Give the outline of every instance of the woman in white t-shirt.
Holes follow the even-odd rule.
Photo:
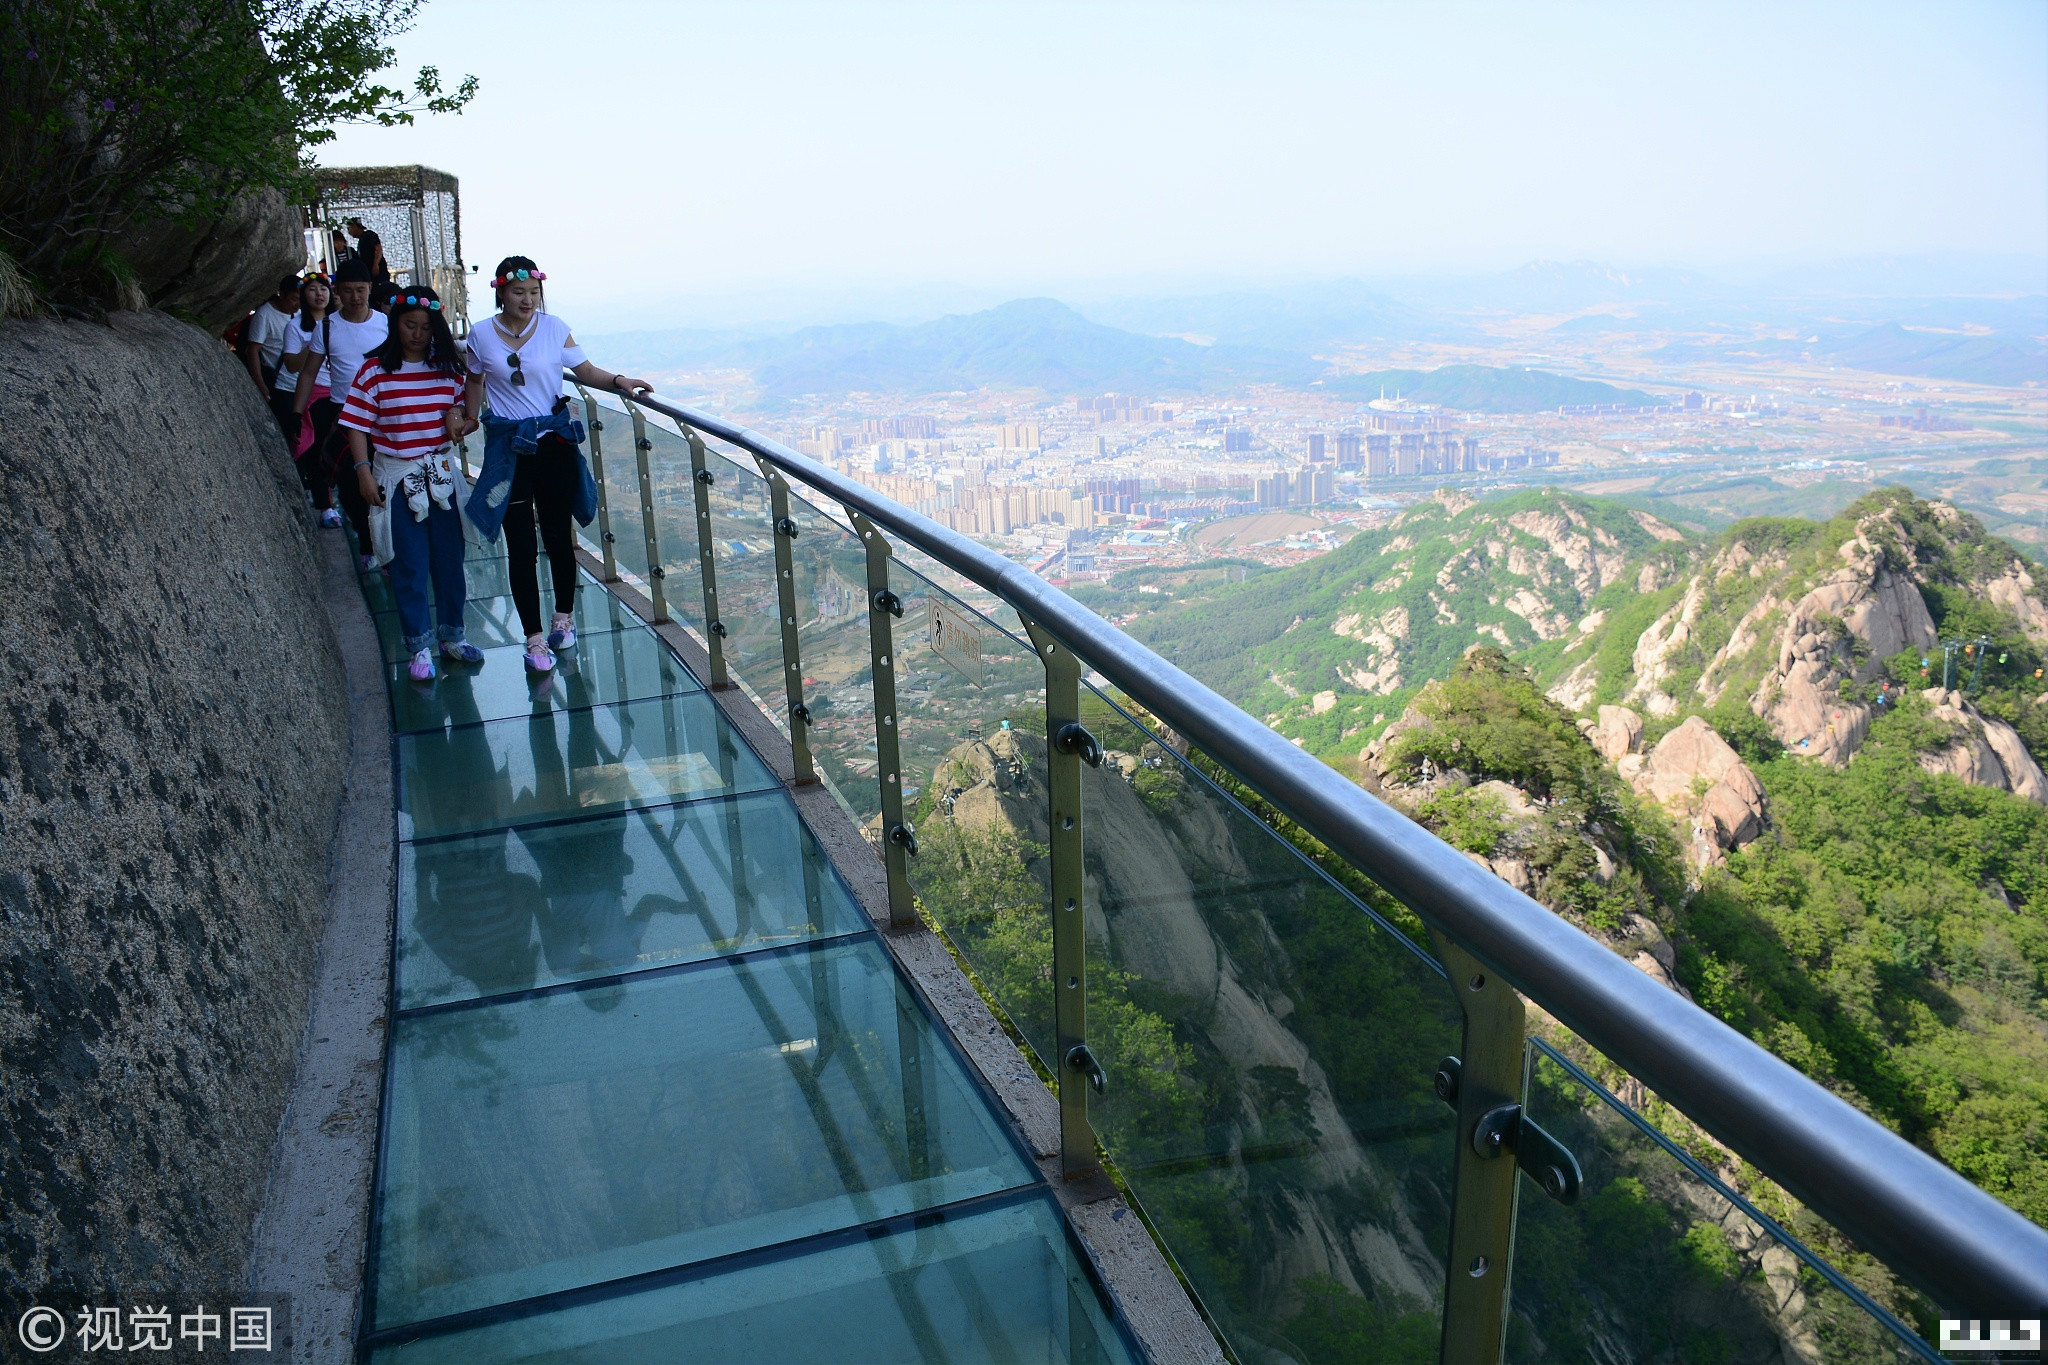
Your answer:
[[[565,367],[587,384],[624,393],[651,392],[651,384],[601,369],[589,361],[564,322],[544,311],[543,274],[531,259],[515,255],[501,261],[491,281],[500,311],[468,334],[466,408],[471,419],[480,416],[487,433],[486,455],[466,511],[486,538],[494,539],[503,523],[512,593],[526,637],[527,668],[543,674],[555,667],[555,651],[574,645],[573,617],[577,572],[571,517],[588,526],[595,511],[595,487],[579,447],[583,434],[561,393]],[[555,612],[543,633],[537,567],[536,527],[550,559]]]
[[[296,405],[299,376],[313,334],[332,309],[332,284],[324,273],[309,272],[299,278],[299,309],[289,318],[282,339],[274,386],[270,395],[272,410],[296,463],[302,481],[324,525],[339,526],[339,517],[332,507],[333,472],[331,466],[306,457],[301,438],[303,418]],[[317,400],[323,393],[316,384],[312,399]]]
[[[346,457],[342,442],[335,437],[336,422],[351,385],[367,356],[383,344],[388,334],[388,317],[370,307],[371,280],[362,263],[351,261],[335,273],[335,292],[340,304],[339,311],[322,320],[309,338],[295,394],[295,410],[305,413],[310,403],[315,442],[308,458],[326,460],[332,469]],[[335,480],[340,501],[356,532],[363,570],[375,568],[368,523],[368,507],[353,476]],[[324,382],[328,396],[313,402],[314,388]],[[338,518],[326,524],[338,525]]]

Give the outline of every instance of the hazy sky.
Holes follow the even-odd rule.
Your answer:
[[[1704,267],[1747,259],[1929,251],[2048,252],[2048,2],[1812,3],[1197,3],[886,3],[880,0],[548,4],[431,0],[398,55],[483,82],[470,112],[395,130],[349,129],[321,155],[327,165],[425,161],[461,177],[466,254],[486,267],[517,249],[549,268],[551,303],[594,326],[685,325],[671,310],[726,296],[713,321],[789,313],[811,294],[894,287],[906,298],[1169,288],[1192,281],[1499,269],[1539,257]]]

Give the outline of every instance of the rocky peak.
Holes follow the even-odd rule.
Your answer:
[[[1929,772],[1948,773],[1970,784],[2006,790],[2039,804],[2048,804],[2048,779],[2011,725],[1980,713],[1960,691],[1932,688],[1922,694],[1931,705],[1932,717],[1951,726],[1953,736],[1944,747],[1920,755],[1921,766]]]
[[[1692,824],[1692,859],[1699,867],[1724,860],[1726,852],[1752,842],[1768,827],[1766,796],[1760,782],[1732,747],[1703,719],[1694,715],[1670,732],[1643,757],[1625,756],[1619,768],[1636,791]]]

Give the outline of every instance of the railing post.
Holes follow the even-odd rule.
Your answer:
[[[1436,1079],[1437,1094],[1457,1111],[1451,1225],[1440,1355],[1443,1365],[1499,1365],[1504,1347],[1517,1208],[1517,1160],[1513,1150],[1504,1150],[1496,1117],[1512,1106],[1518,1119],[1525,1079],[1525,1008],[1516,990],[1442,935],[1431,935],[1461,1006],[1464,1019],[1461,1057],[1445,1059]]]
[[[590,447],[590,460],[595,484],[597,489],[599,534],[605,583],[620,582],[617,567],[615,537],[611,529],[608,500],[608,491],[601,446],[602,419],[599,414],[602,410],[590,395],[578,385],[583,397]]]
[[[643,533],[648,571],[649,592],[654,610],[653,624],[666,624],[672,621],[667,608],[664,583],[665,570],[660,557],[658,534],[655,517],[649,455],[652,445],[646,435],[645,416],[642,410],[628,402],[633,426]]]
[[[721,643],[727,631],[719,613],[710,506],[710,489],[716,478],[707,465],[704,441],[696,431],[685,428],[684,432],[690,451],[704,612],[706,625],[705,634],[711,676],[707,681],[712,691],[731,688]]]
[[[906,818],[902,790],[900,737],[898,732],[892,618],[902,615],[902,603],[889,587],[888,565],[892,554],[889,542],[865,516],[849,508],[849,519],[864,545],[871,640],[871,668],[882,823],[880,848],[886,872],[891,928],[913,927],[918,921],[907,873],[907,858],[917,852],[916,831]]]
[[[785,684],[795,785],[816,784],[817,779],[808,738],[812,712],[805,703],[797,611],[797,597],[793,574],[793,543],[800,530],[790,515],[788,485],[782,473],[768,461],[756,455],[756,461],[769,488]]]
[[[1103,1090],[1107,1081],[1087,1042],[1082,783],[1081,764],[1100,765],[1101,745],[1080,723],[1080,664],[1073,654],[1030,618],[1021,618],[1045,671],[1054,992],[1062,1173],[1068,1180],[1098,1171],[1095,1137],[1087,1114],[1087,1089]]]

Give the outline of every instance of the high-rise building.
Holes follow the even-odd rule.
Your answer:
[[[1423,433],[1410,431],[1396,434],[1394,473],[1400,476],[1411,476],[1422,472],[1421,462],[1424,443]]]
[[[1249,453],[1252,448],[1252,433],[1246,428],[1227,428],[1223,434],[1225,453]]]
[[[1335,442],[1336,464],[1340,471],[1351,472],[1360,469],[1362,461],[1362,441],[1358,433],[1346,432],[1338,435]]]
[[[1290,498],[1290,481],[1286,471],[1277,471],[1256,479],[1256,501],[1261,508],[1274,508],[1288,505]]]
[[[1326,442],[1325,435],[1321,433],[1311,433],[1306,438],[1306,458],[1311,463],[1320,463],[1326,459]]]
[[[1365,437],[1366,455],[1366,472],[1368,478],[1382,478],[1393,474],[1392,435],[1381,432],[1372,432]]]
[[[1036,423],[1010,423],[1003,426],[1000,433],[1000,447],[1006,449],[1024,449],[1035,450],[1040,448],[1040,426]]]

